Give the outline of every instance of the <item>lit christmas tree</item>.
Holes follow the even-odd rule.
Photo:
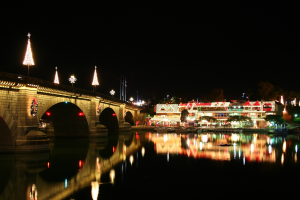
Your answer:
[[[55,67],[56,70],[54,82],[55,84],[59,84],[58,74],[57,69],[57,67]]]
[[[100,84],[99,83],[97,75],[97,69],[96,71],[97,67],[95,65],[95,70],[93,80],[92,85],[95,86],[95,93],[96,91],[96,86]]]
[[[23,63],[23,65],[27,65],[28,67],[28,78],[29,76],[29,66],[33,66],[34,64],[32,53],[30,39],[31,34],[29,32],[28,35],[28,41],[27,48],[25,56]]]

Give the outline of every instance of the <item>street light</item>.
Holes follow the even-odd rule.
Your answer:
[[[116,92],[112,89],[110,92],[110,93],[112,96],[113,97],[115,93]]]
[[[133,102],[134,98],[132,96],[129,100],[132,102]]]
[[[73,88],[73,83],[74,85],[75,81],[77,81],[77,80],[74,75],[71,75],[71,78],[70,76],[69,80],[72,85]]]

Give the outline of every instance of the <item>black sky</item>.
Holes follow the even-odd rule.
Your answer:
[[[1,64],[0,71],[27,75],[27,67],[22,65],[26,48],[28,31],[32,34],[31,41],[36,65],[30,68],[30,76],[53,81],[56,66],[58,66],[60,82],[68,85],[68,77],[74,73],[78,80],[74,86],[85,89],[92,90],[91,84],[95,64],[98,68],[100,86],[96,89],[102,93],[107,94],[112,89],[116,90],[116,97],[119,97],[119,75],[127,76],[128,84],[127,96],[136,96],[136,91],[139,91],[139,97],[145,100],[152,97],[152,91],[156,90],[159,95],[166,96],[178,91],[184,91],[192,98],[200,98],[215,88],[223,88],[226,99],[241,99],[241,94],[249,87],[256,91],[259,81],[266,81],[276,78],[286,91],[298,90],[299,44],[299,13],[295,5],[268,3],[270,4],[219,4],[215,2],[210,5],[185,3],[181,2],[159,3],[121,3],[116,2],[91,4],[80,1],[68,3],[39,3],[27,2],[23,5],[14,3],[2,5],[1,14]]]

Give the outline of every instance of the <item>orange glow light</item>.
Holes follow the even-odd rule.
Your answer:
[[[113,146],[113,153],[114,153],[116,148]]]
[[[50,162],[48,162],[47,165],[48,169],[50,166]]]

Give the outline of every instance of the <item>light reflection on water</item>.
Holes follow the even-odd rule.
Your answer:
[[[267,163],[282,168],[293,165],[298,167],[297,159],[299,136],[276,137],[263,134],[219,134],[214,133],[196,134],[184,134],[140,132],[133,133],[123,134],[108,138],[68,140],[62,140],[58,139],[52,140],[51,148],[49,154],[13,155],[0,155],[1,162],[0,199],[29,199],[33,197],[33,186],[35,199],[73,199],[92,199],[107,198],[120,193],[114,192],[130,186],[139,188],[149,183],[148,189],[154,189],[158,178],[165,184],[176,184],[178,180],[186,180],[185,169],[196,176],[204,176],[197,170],[207,166],[206,173],[213,175],[218,170],[227,169],[222,165],[214,166],[214,162],[219,163],[229,163],[228,167],[238,169],[240,173],[245,175],[247,168],[251,163],[260,164]],[[178,177],[177,181],[169,178],[175,176],[174,171]],[[21,180],[16,177],[21,175],[25,178]],[[240,163],[240,167],[235,165],[230,163]],[[191,164],[190,159],[195,160]],[[217,176],[223,176],[222,172]],[[87,187],[89,192],[85,192]],[[2,174],[11,174],[6,176]],[[216,178],[212,176],[213,181]]]
[[[297,142],[299,142],[299,136],[289,136],[285,137],[281,136],[276,137],[265,134],[222,134],[209,133],[197,134],[190,134],[182,135],[178,138],[176,134],[168,133],[169,134],[156,133],[156,137],[151,136],[154,133],[147,133],[146,137],[155,144],[155,150],[157,154],[178,154],[199,159],[203,158],[220,161],[242,159],[248,162],[267,162],[274,163],[279,160],[283,165],[284,161],[284,157],[294,158],[294,161],[297,162],[297,151],[298,149]],[[290,148],[290,152],[286,153],[287,143],[286,139]]]

